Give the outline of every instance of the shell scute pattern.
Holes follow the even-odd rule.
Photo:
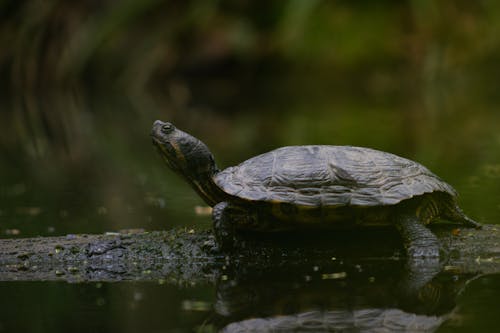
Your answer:
[[[436,191],[444,192],[456,196],[454,189],[420,164],[395,155],[367,148],[344,146],[292,146],[277,149],[250,159],[235,167],[227,168],[216,175],[214,181],[228,194],[252,201],[286,202],[302,206],[343,206],[347,205],[360,206],[390,205],[415,196]]]

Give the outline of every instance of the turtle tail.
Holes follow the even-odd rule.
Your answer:
[[[466,226],[471,227],[477,229],[482,229],[482,225],[474,220],[470,218],[462,212],[462,223]]]
[[[451,208],[446,217],[451,221],[460,223],[467,227],[469,227],[477,229],[481,229],[482,225],[467,216],[458,205],[455,204],[454,207],[449,207]]]

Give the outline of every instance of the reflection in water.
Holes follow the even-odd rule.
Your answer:
[[[444,321],[444,317],[428,316],[411,314],[395,309],[365,309],[363,310],[356,310],[348,312],[344,311],[314,311],[298,314],[294,316],[284,316],[267,319],[250,319],[237,323],[233,323],[224,328],[221,332],[271,332],[282,331],[305,332],[330,332],[349,331],[362,332],[383,331],[392,332],[396,331],[427,332],[434,332]]]
[[[307,264],[290,267],[276,267],[261,271],[256,268],[250,268],[242,274],[241,267],[222,276],[217,285],[217,297],[215,307],[217,318],[214,322],[225,332],[271,332],[280,331],[309,332],[358,331],[364,332],[381,331],[400,331],[433,332],[448,318],[455,308],[457,296],[473,275],[463,275],[445,271],[436,275],[429,281],[417,289],[408,284],[406,267],[397,261],[334,263],[327,266],[311,266]]]

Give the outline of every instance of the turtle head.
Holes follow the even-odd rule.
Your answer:
[[[207,146],[198,139],[176,128],[172,123],[156,120],[152,126],[151,135],[153,143],[157,148],[160,154],[170,168],[184,177],[190,182],[200,182],[212,177],[218,171],[213,156]]]

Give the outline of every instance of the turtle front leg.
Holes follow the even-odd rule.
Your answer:
[[[412,258],[439,258],[440,252],[440,243],[436,236],[425,226],[420,221],[417,216],[409,214],[403,214],[397,218],[396,225],[403,239],[407,254]]]
[[[238,224],[240,219],[244,219],[248,217],[248,212],[244,209],[227,202],[221,202],[213,207],[212,215],[214,232],[215,237],[218,244],[222,251],[228,251],[234,249],[238,243],[236,227]]]

